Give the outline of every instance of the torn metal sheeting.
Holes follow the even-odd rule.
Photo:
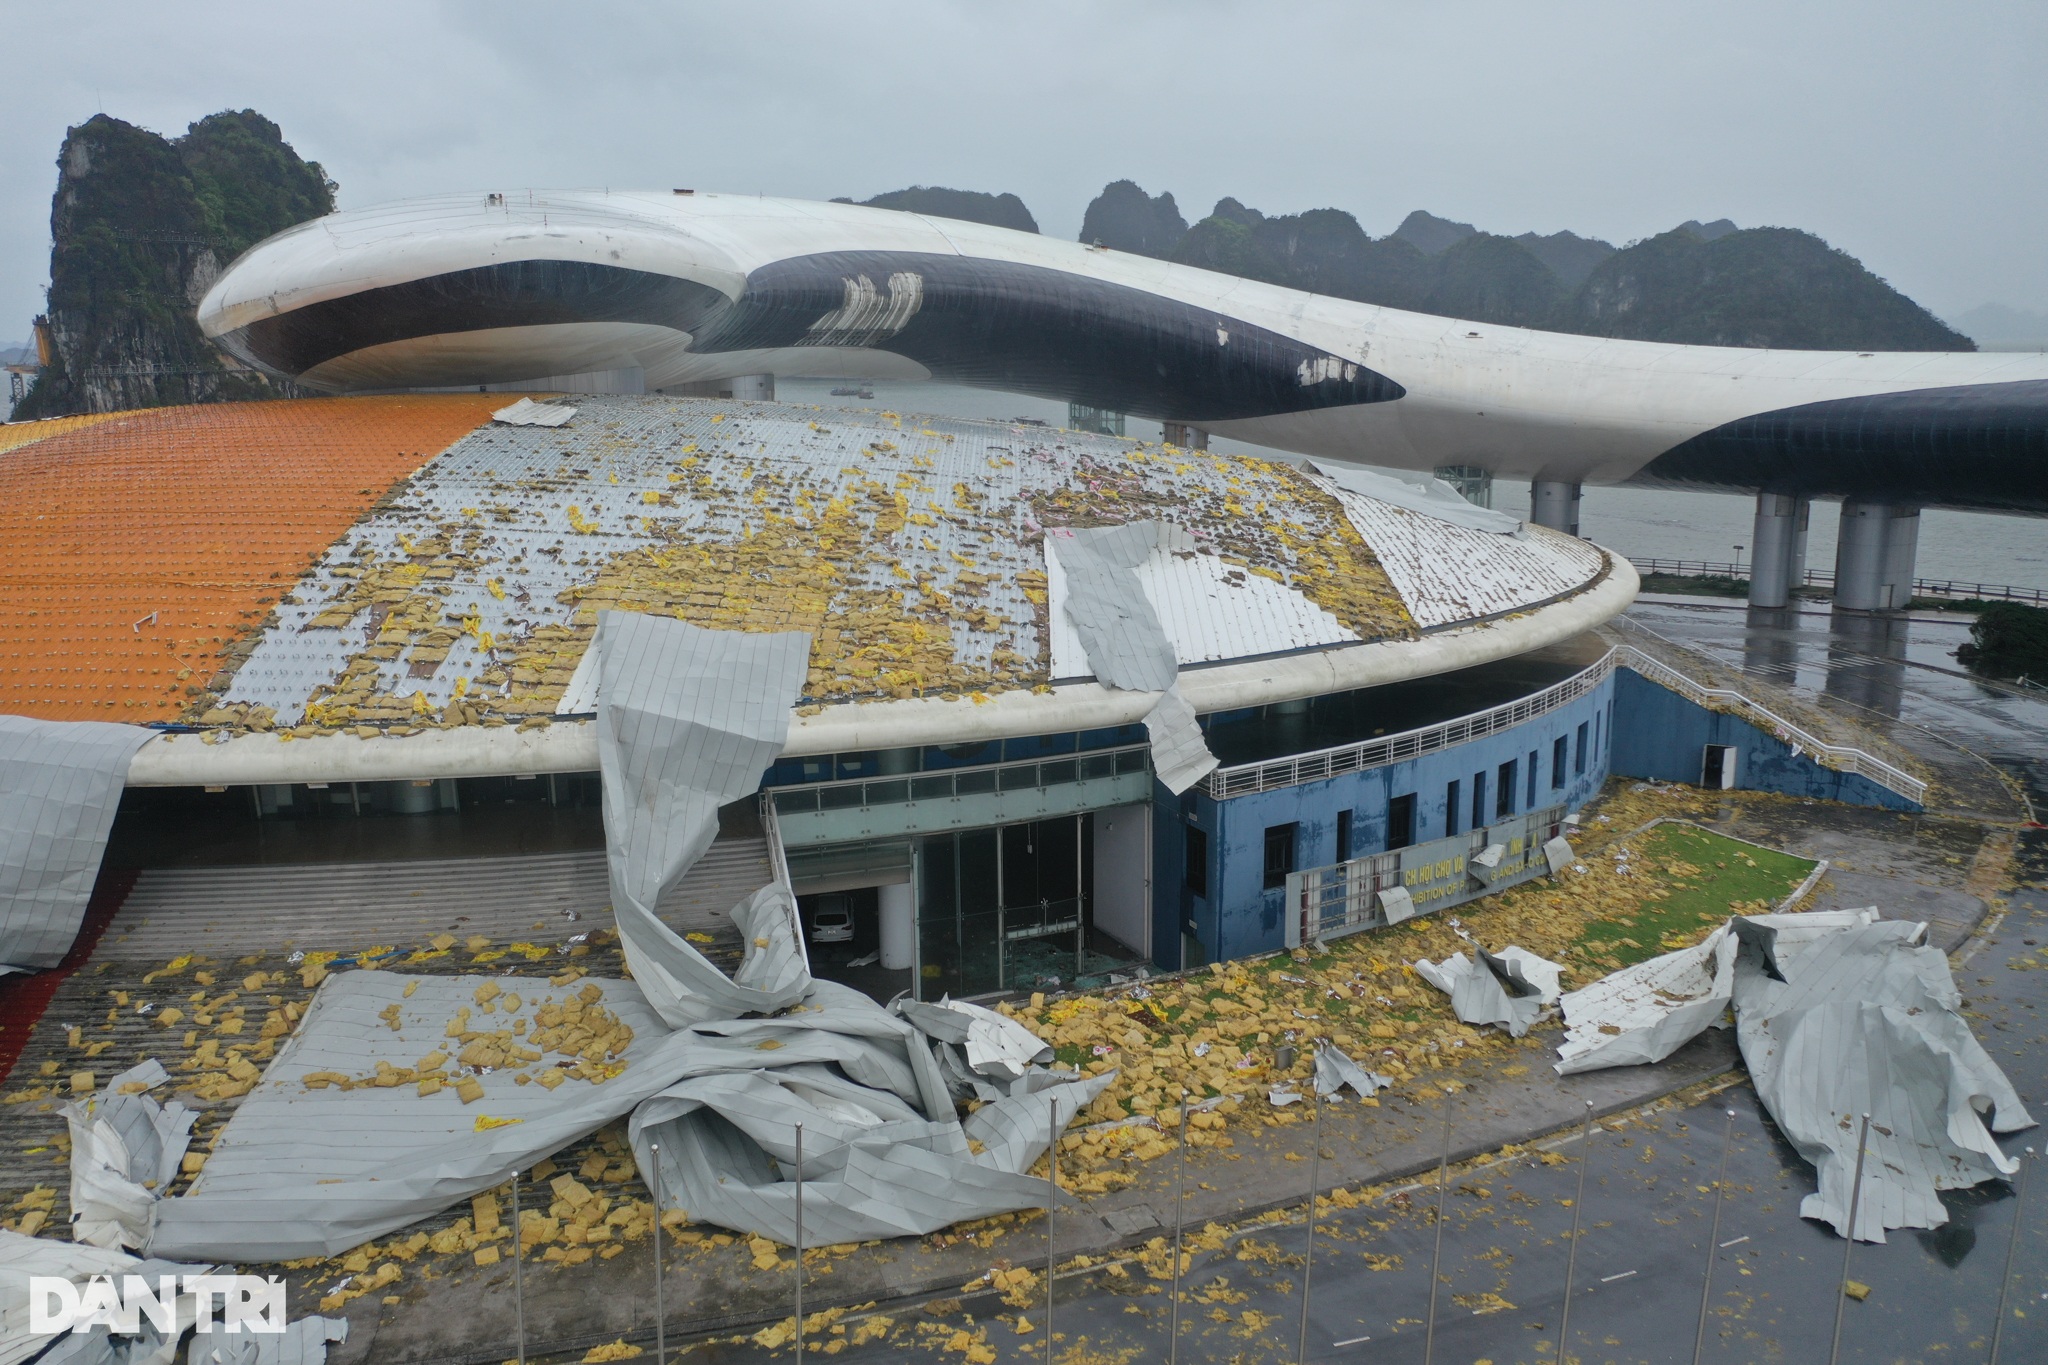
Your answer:
[[[2013,1174],[2018,1162],[2005,1157],[1991,1134],[2026,1128],[2033,1122],[2008,1080],[1971,1032],[1945,955],[1925,943],[1925,925],[1884,921],[1837,929],[1802,945],[1784,944],[1771,916],[1739,921],[1733,999],[1742,1054],[1754,1083],[1779,1130],[1817,1169],[1818,1189],[1801,1203],[1801,1213],[1847,1235],[1861,1114],[1872,1116],[1854,1237],[1882,1243],[1888,1227],[1940,1227],[1949,1217],[1937,1193]]]
[[[1347,491],[1461,527],[1497,535],[1510,535],[1522,530],[1522,521],[1505,513],[1473,504],[1445,481],[1432,477],[1420,482],[1353,466],[1315,460],[1308,462],[1315,472]]]
[[[1376,898],[1382,915],[1389,926],[1397,924],[1414,917],[1417,912],[1411,893],[1406,886],[1396,886],[1378,892]]]
[[[1168,688],[1144,720],[1150,743],[1155,777],[1175,795],[1183,794],[1219,766],[1219,761],[1208,748],[1194,711],[1176,685]]]
[[[703,1076],[672,1086],[637,1109],[628,1132],[643,1173],[660,1168],[659,1186],[669,1207],[688,1210],[689,1217],[794,1244],[796,1224],[795,1133],[800,1122],[804,1131],[804,1228],[809,1241],[837,1243],[928,1233],[958,1221],[1066,1201],[1046,1182],[1024,1173],[1068,1122],[1114,1078],[1076,1076],[1051,1091],[1006,1096],[983,1106],[963,1124],[954,1117],[949,1096],[933,1118],[913,1111],[896,1096],[851,1082],[823,1063],[808,1060],[782,1067],[771,1062],[759,1070]],[[928,1052],[924,1037],[906,1028],[902,1044],[911,1057]],[[802,1051],[793,1048],[769,1054],[771,1060]]]
[[[1369,1098],[1394,1083],[1390,1078],[1366,1069],[1334,1045],[1324,1044],[1315,1049],[1314,1083],[1317,1096],[1328,1098],[1336,1095],[1347,1085],[1361,1098]]]
[[[1760,1097],[1781,1133],[1816,1167],[1818,1190],[1803,1201],[1800,1212],[1847,1235],[1861,1114],[1872,1117],[1855,1237],[1881,1243],[1890,1227],[1938,1227],[1948,1220],[1937,1191],[1970,1186],[2017,1170],[1991,1136],[2033,1123],[2007,1079],[1968,1028],[1946,956],[1925,943],[1925,925],[1879,920],[1874,909],[1735,917],[1697,945],[1624,969],[1562,999],[1568,1030],[1556,1069],[1566,1073],[1659,1060],[1719,1019],[1732,1003],[1741,1053]]]
[[[152,1209],[179,1171],[196,1114],[180,1101],[162,1105],[146,1091],[167,1082],[169,1076],[159,1061],[152,1058],[111,1078],[103,1092],[61,1106],[71,1139],[69,1200],[73,1212],[72,1235],[76,1241],[109,1249],[143,1247],[148,1237]]]
[[[492,417],[494,422],[507,425],[558,428],[566,425],[577,411],[573,406],[537,402],[530,398],[521,398],[510,406],[494,411]]]
[[[1576,860],[1576,854],[1568,840],[1564,836],[1560,835],[1545,842],[1541,847],[1549,872],[1553,876],[1559,875]]]
[[[1138,576],[1137,569],[1158,547],[1193,550],[1194,540],[1184,531],[1167,523],[1147,520],[1108,527],[1050,529],[1045,540],[1049,576],[1057,570],[1065,582],[1061,609],[1074,628],[1095,678],[1107,688],[1163,694],[1145,719],[1156,777],[1178,796],[1219,766],[1207,746],[1194,712],[1177,689],[1178,654]]]
[[[218,1331],[203,1338],[194,1333],[186,1365],[325,1365],[328,1345],[345,1341],[348,1333],[347,1318],[310,1317],[290,1322],[282,1334],[228,1336]]]
[[[1557,1000],[1561,966],[1513,945],[1496,954],[1475,946],[1475,960],[1458,953],[1437,964],[1424,959],[1412,964],[1419,977],[1449,995],[1454,1013],[1463,1023],[1476,1025],[1499,1024],[1515,1037],[1523,1037],[1542,1014],[1545,1007]]]
[[[724,1054],[687,1035],[672,1033],[633,983],[584,978],[559,988],[533,978],[416,976],[384,971],[350,971],[327,978],[304,1018],[217,1138],[207,1164],[186,1193],[156,1202],[150,1253],[246,1262],[332,1256],[502,1183],[511,1174],[599,1128],[696,1067],[737,1065],[741,1048]],[[466,1008],[471,1031],[511,1031],[513,1021],[586,992],[634,1036],[615,1059],[624,1069],[600,1083],[571,1078],[549,1089],[536,1074],[568,1060],[551,1052],[542,1061],[474,1075],[481,1097],[466,1105],[457,1092],[461,1043],[446,1032]],[[374,1084],[379,1064],[419,1075],[418,1063],[437,1051],[445,1055],[442,1087],[424,1096],[416,1083]],[[481,1012],[476,991],[488,986],[523,996],[519,1015]],[[304,1082],[323,1073],[361,1079],[352,1089]],[[393,1007],[402,1026],[394,1032],[386,1020]]]
[[[1560,998],[1567,1029],[1554,1070],[1566,1074],[1661,1061],[1722,1017],[1732,997],[1734,940],[1724,925],[1697,945],[1650,959],[1612,973]]]
[[[1134,571],[1174,528],[1150,519],[1111,527],[1049,529],[1046,544],[1057,557],[1066,579],[1064,610],[1078,634],[1095,678],[1105,686],[1132,691],[1163,691],[1172,686],[1178,671],[1177,654]]]
[[[1563,1074],[1661,1061],[1708,1027],[1717,1025],[1733,999],[1734,919],[1696,944],[1623,968],[1560,998],[1567,1033],[1554,1069]],[[1780,954],[1788,954],[1828,933],[1878,922],[1875,908],[1750,917],[1753,923],[1771,928]]]
[[[179,1277],[209,1273],[215,1267],[138,1258],[119,1251],[23,1235],[0,1228],[0,1365],[22,1365],[32,1359],[43,1365],[173,1365],[180,1335],[160,1331],[143,1315],[134,1334],[116,1334],[103,1325],[56,1339],[31,1332],[30,1280],[37,1277],[64,1278],[82,1289],[95,1277],[139,1276],[153,1295],[162,1276]],[[173,1297],[174,1323],[193,1324],[197,1314],[196,1295],[184,1292]],[[340,1341],[346,1322],[314,1318],[305,1320],[334,1335],[323,1338]],[[250,1358],[262,1365],[299,1365],[299,1357],[265,1356]],[[304,1365],[320,1365],[325,1355],[303,1356]],[[236,1341],[216,1329],[214,1340]]]
[[[155,734],[142,727],[99,722],[45,721],[0,714],[0,789],[8,798],[0,808],[0,969],[43,969],[57,966],[72,946],[83,920],[134,753]]]
[[[1005,1082],[1017,1080],[1035,1063],[1051,1062],[1054,1049],[1020,1023],[982,1006],[943,998],[935,1004],[899,999],[891,1008],[937,1042],[963,1047],[965,1066],[978,1075]]]
[[[628,966],[658,1012],[673,1028],[715,1017],[779,1010],[801,998],[810,979],[793,898],[784,887],[766,887],[733,911],[747,947],[741,968],[730,978],[659,921],[654,909],[716,838],[718,807],[757,791],[761,773],[777,759],[786,740],[790,709],[799,698],[806,674],[810,637],[800,632],[765,634],[707,630],[668,618],[612,611],[599,615],[598,742],[613,905]]]

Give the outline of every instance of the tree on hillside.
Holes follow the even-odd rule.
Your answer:
[[[1975,345],[1841,251],[1809,233],[1782,227],[1736,230],[1705,240],[1687,230],[1674,230],[1619,251],[1599,264],[1553,324],[1561,331],[1635,339],[1722,346],[1911,351],[1968,351]]]
[[[881,194],[862,202],[863,206],[881,208],[980,223],[1032,233],[1038,233],[1037,223],[1021,199],[1013,193],[993,194],[934,186],[913,186],[907,189]],[[851,198],[841,198],[833,202],[852,203]]]
[[[1086,207],[1079,241],[1156,258],[1169,258],[1189,229],[1170,192],[1149,198],[1141,187],[1128,179],[1112,182]]]
[[[69,130],[58,159],[59,181],[52,208],[52,253],[47,315],[39,321],[54,354],[14,414],[16,419],[184,403],[276,396],[283,388],[229,360],[199,333],[193,308],[229,262],[254,242],[301,221],[333,211],[334,186],[317,164],[301,161],[271,121],[247,110],[209,115],[176,141],[103,114]]]

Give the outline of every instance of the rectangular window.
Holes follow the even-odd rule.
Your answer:
[[[1445,809],[1445,831],[1446,837],[1458,834],[1461,814],[1461,782],[1454,780],[1447,783]]]
[[[1553,743],[1551,771],[1551,783],[1553,790],[1561,790],[1567,783],[1567,758],[1568,742],[1567,737],[1561,735]]]
[[[1349,808],[1337,812],[1335,861],[1342,862],[1347,861],[1353,857],[1353,813]]]
[[[1472,782],[1470,827],[1475,831],[1481,828],[1487,823],[1486,810],[1486,776],[1483,771],[1474,774]]]
[[[1510,760],[1499,765],[1496,780],[1496,799],[1495,812],[1496,820],[1514,815],[1517,778],[1518,760]]]
[[[1264,887],[1268,889],[1284,887],[1289,874],[1295,870],[1297,825],[1290,823],[1266,828],[1264,839]]]
[[[1534,809],[1537,803],[1539,774],[1539,753],[1531,750],[1528,755],[1527,780],[1527,789],[1524,808]]]
[[[1590,724],[1582,721],[1577,727],[1575,748],[1574,775],[1584,775],[1587,770],[1588,750],[1588,743]]]
[[[1393,797],[1389,803],[1388,818],[1387,849],[1391,851],[1412,845],[1415,841],[1415,794],[1409,793]]]
[[[1185,856],[1184,883],[1188,892],[1195,896],[1207,897],[1207,840],[1205,831],[1190,826],[1185,832]]]

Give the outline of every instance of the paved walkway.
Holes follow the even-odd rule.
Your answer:
[[[1986,892],[2010,879],[2011,832],[1962,820],[1771,803],[1766,810],[1734,794],[1709,823],[1740,837],[1834,860],[1845,872],[1821,885],[1822,905],[1871,905],[1930,919],[1936,943],[1951,949],[1965,941],[1984,913]],[[1558,1029],[1533,1032],[1524,1049],[1441,1074],[1459,1088],[1449,1102],[1454,1162],[1570,1129],[1583,1120],[1589,1100],[1597,1117],[1632,1110],[1738,1068],[1732,1032],[1711,1031],[1659,1065],[1560,1078],[1551,1069]],[[350,1303],[351,1339],[331,1357],[337,1365],[359,1362],[486,1362],[509,1358],[514,1343],[509,1266],[449,1276],[394,1306],[367,1299]],[[806,1311],[953,1294],[995,1265],[1043,1265],[1046,1248],[1044,1219],[1030,1216],[975,1238],[931,1237],[870,1244],[810,1268]],[[654,1318],[651,1249],[641,1241],[612,1261],[564,1270],[530,1266],[524,1279],[529,1355],[575,1358],[592,1346],[618,1339],[651,1342]],[[1305,1201],[1311,1128],[1300,1123],[1272,1128],[1232,1127],[1233,1149],[1191,1151],[1185,1181],[1186,1223],[1234,1222]],[[1444,1106],[1393,1099],[1373,1108],[1348,1100],[1324,1111],[1319,1186],[1358,1188],[1432,1170],[1442,1149]],[[755,1271],[743,1242],[719,1252],[675,1259],[663,1288],[670,1338],[771,1323],[791,1313],[792,1273]],[[1136,1184],[1058,1212],[1053,1226],[1060,1258],[1107,1257],[1171,1230],[1175,1163],[1162,1158],[1134,1165]]]

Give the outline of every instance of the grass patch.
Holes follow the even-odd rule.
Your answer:
[[[1593,956],[1615,967],[1631,965],[1695,940],[1700,929],[1717,923],[1734,913],[1760,913],[1773,908],[1801,883],[1815,866],[1813,861],[1758,847],[1689,825],[1664,824],[1651,831],[1630,863],[1648,888],[1661,881],[1634,911],[1595,918],[1583,930],[1578,943]]]

